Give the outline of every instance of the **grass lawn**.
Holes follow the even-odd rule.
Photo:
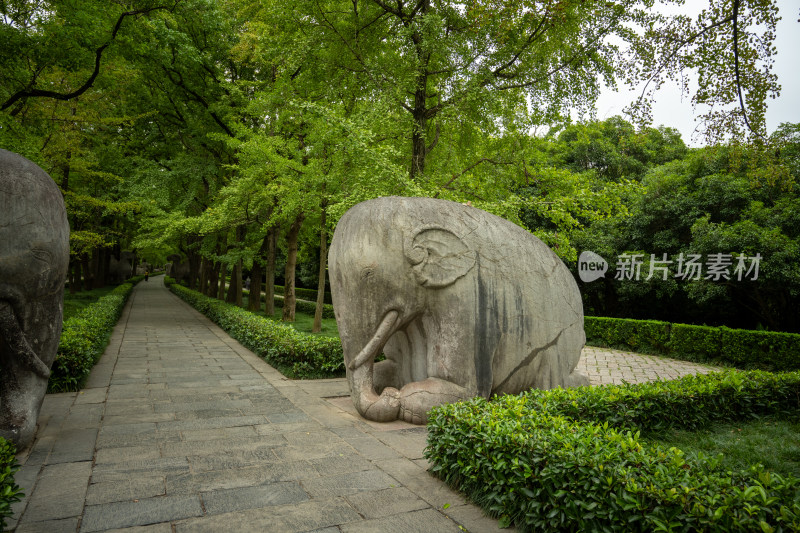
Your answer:
[[[762,463],[766,469],[782,475],[792,475],[800,478],[800,421],[789,421],[772,418],[766,418],[760,420],[730,424],[722,424],[698,431],[672,430],[656,435],[647,436],[645,440],[669,447],[673,446],[685,452],[687,456],[696,456],[699,451],[708,456],[715,456],[721,452],[724,456],[721,463],[724,468],[732,470],[747,469],[753,464]]]
[[[64,294],[64,306],[63,319],[65,320],[73,316],[78,313],[87,306],[95,302],[102,297],[107,295],[116,288],[116,285],[110,285],[105,287],[91,290],[92,291],[81,291],[74,294],[70,294],[69,289],[65,289]]]
[[[314,316],[296,311],[294,323],[284,323],[291,325],[299,331],[310,334],[312,330]],[[330,337],[338,337],[338,328],[335,319],[327,319],[323,318],[322,323],[322,331],[318,335]],[[282,308],[276,308],[274,314],[271,318],[276,321],[281,322],[282,314]],[[244,294],[243,301],[243,306],[246,310],[248,303],[248,296]],[[262,310],[256,313],[261,316],[266,316],[263,310],[264,305],[262,301]]]

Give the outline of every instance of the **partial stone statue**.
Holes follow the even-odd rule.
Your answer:
[[[14,442],[19,449],[24,449],[32,442],[42,401],[46,392],[51,366],[56,356],[62,326],[63,294],[69,259],[69,226],[61,193],[51,177],[39,167],[22,156],[0,149],[0,436]]]
[[[135,261],[136,252],[124,251],[120,253],[120,259],[118,260],[112,256],[109,265],[109,278],[111,282],[121,283],[128,279],[132,276],[133,264]]]
[[[566,266],[542,241],[513,223],[473,207],[437,199],[388,197],[363,202],[348,210],[336,226],[329,253],[329,270],[332,296],[353,401],[360,414],[369,420],[386,421],[400,419],[419,424],[427,421],[427,411],[435,405],[478,396],[519,392],[531,388],[587,386],[589,380],[575,369],[585,342],[582,301],[576,282]],[[375,358],[383,352],[387,359],[376,363]]]
[[[173,254],[166,257],[169,262],[166,274],[175,279],[175,282],[188,281],[190,272],[190,265],[188,260],[184,260],[180,254]]]
[[[147,273],[152,273],[152,267],[149,263],[145,262],[143,262],[138,265],[137,264],[136,273],[138,275],[144,275]]]

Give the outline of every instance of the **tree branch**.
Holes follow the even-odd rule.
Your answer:
[[[733,5],[733,13],[732,17],[733,25],[733,46],[734,62],[736,85],[737,93],[745,124],[750,131],[750,132],[759,137],[761,137],[761,135],[753,129],[749,121],[745,104],[742,92],[742,86],[740,76],[740,71],[738,47],[738,16],[740,4],[740,0],[734,0]]]
[[[102,56],[107,47],[114,41],[118,33],[125,18],[129,16],[136,16],[150,13],[154,11],[168,9],[174,9],[177,4],[180,0],[176,0],[176,4],[171,7],[165,6],[161,6],[125,12],[120,15],[112,31],[111,39],[98,48],[95,52],[95,64],[93,72],[80,88],[68,93],[62,93],[32,88],[36,81],[36,76],[32,81],[27,88],[19,91],[10,96],[0,107],[0,110],[5,110],[21,99],[32,97],[38,97],[49,98],[66,101],[80,96],[92,87],[100,72]]]

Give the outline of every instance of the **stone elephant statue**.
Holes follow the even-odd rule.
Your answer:
[[[112,256],[109,265],[109,277],[111,281],[121,283],[131,277],[136,254],[134,252],[124,251],[120,253],[120,259],[118,260]]]
[[[56,356],[62,325],[64,285],[69,261],[69,226],[61,193],[51,177],[35,164],[19,155],[0,149],[0,436],[12,441],[22,450],[33,441],[40,408],[47,388],[50,368]]]
[[[189,260],[183,261],[181,254],[172,254],[167,257],[167,260],[172,263],[168,270],[167,275],[175,279],[175,281],[179,283],[182,281],[188,281],[190,270]]]
[[[137,265],[136,272],[137,275],[144,275],[145,273],[152,272],[152,268],[150,264],[146,262],[144,262]]]
[[[575,370],[585,342],[582,302],[578,287],[567,267],[543,242],[519,226],[481,210],[454,202],[427,198],[384,197],[360,203],[347,211],[336,226],[329,252],[329,270],[333,303],[343,348],[346,371],[354,404],[362,417],[377,421],[403,420],[418,424],[427,422],[427,412],[432,406],[473,397],[518,392],[531,388],[586,386],[589,379]],[[387,359],[376,364],[375,359],[382,351]]]

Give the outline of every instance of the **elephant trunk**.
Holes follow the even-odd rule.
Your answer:
[[[398,311],[392,310],[386,314],[371,338],[358,354],[347,366],[350,375],[351,389],[355,405],[360,414],[368,419],[381,422],[391,421],[397,419],[400,406],[399,391],[393,388],[386,388],[380,396],[375,392],[373,377],[373,370],[374,360],[395,330],[399,315]]]

